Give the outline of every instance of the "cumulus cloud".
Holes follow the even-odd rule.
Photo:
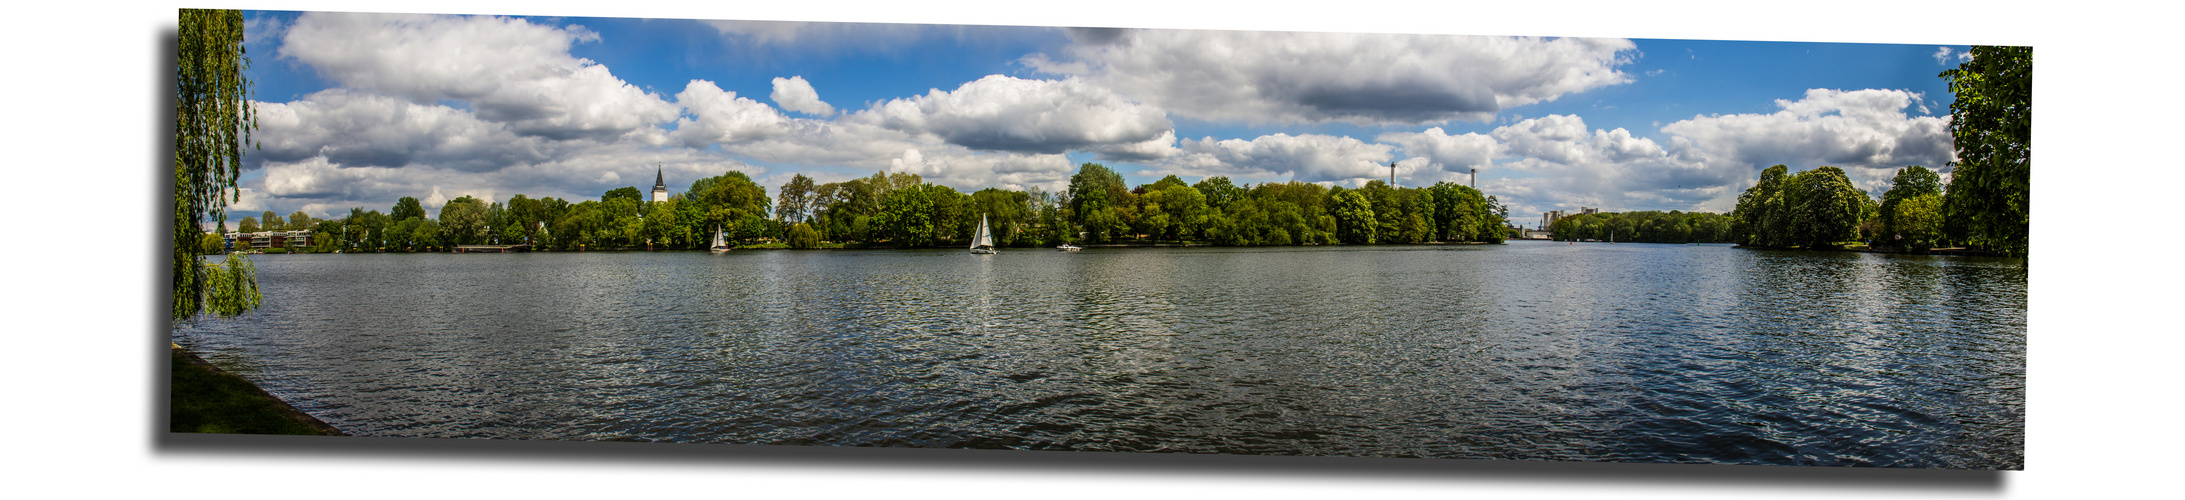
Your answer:
[[[1075,79],[1059,80],[1028,80],[992,74],[949,91],[933,90],[924,96],[891,100],[869,110],[887,127],[911,133],[932,134],[950,143],[980,150],[1056,155],[1067,150],[1129,145],[1162,139],[1171,129],[1171,123],[1161,110],[1131,102],[1104,88]]]
[[[452,100],[467,102],[481,119],[509,124],[514,132],[558,139],[617,137],[676,118],[676,107],[613,76],[606,66],[567,53],[574,43],[599,41],[599,36],[580,26],[558,28],[510,18],[307,12],[285,31],[280,56],[307,63],[325,77],[351,88],[398,96],[422,103]]]
[[[1497,154],[1498,143],[1492,136],[1470,133],[1454,136],[1449,135],[1439,126],[1418,133],[1399,132],[1385,133],[1376,138],[1380,142],[1398,144],[1405,153],[1424,163],[1419,166],[1442,171],[1468,174],[1473,168],[1489,168]]]
[[[1673,147],[1692,161],[1730,164],[1753,168],[1784,164],[1803,169],[1826,165],[1852,170],[1866,169],[1891,171],[1909,165],[1939,166],[1955,159],[1954,142],[1948,131],[1949,117],[1907,115],[1906,110],[1916,104],[1924,106],[1921,94],[1900,90],[1854,90],[1810,89],[1797,101],[1780,99],[1775,102],[1781,110],[1770,114],[1743,114],[1700,116],[1664,125],[1661,130],[1677,137]]]
[[[715,176],[734,169],[758,177],[768,170],[714,153],[683,148],[659,148],[633,143],[616,143],[565,150],[548,159],[483,172],[454,169],[425,164],[390,167],[345,165],[322,155],[291,162],[265,162],[262,176],[244,184],[254,196],[252,208],[285,212],[300,209],[319,217],[343,216],[352,206],[385,212],[401,197],[417,197],[426,208],[437,208],[450,199],[466,195],[498,201],[519,193],[533,198],[553,197],[571,200],[594,199],[608,189],[635,185],[648,190],[656,168],[663,172],[672,190],[678,192],[699,178]]]
[[[688,111],[689,115],[676,121],[676,130],[668,135],[688,146],[702,148],[716,143],[729,144],[748,142],[777,136],[787,132],[793,121],[769,106],[722,89],[711,81],[693,80],[687,84],[685,90],[676,95],[677,102]]]
[[[545,158],[550,146],[540,138],[519,136],[503,125],[482,121],[464,111],[442,105],[423,105],[396,98],[333,88],[287,103],[256,103],[259,128],[253,136],[262,144],[245,159],[252,169],[268,162],[295,162],[320,155],[336,163],[355,166],[400,167],[422,162],[463,171],[484,171]]]
[[[1023,190],[1035,186],[1052,189],[1060,185],[1076,169],[1067,158],[1058,154],[966,154],[962,152],[930,156],[917,149],[906,149],[901,156],[890,160],[888,171],[918,174],[924,181],[971,190],[993,187],[1015,190]]]
[[[1211,137],[1181,141],[1180,152],[1147,172],[1156,175],[1206,176],[1215,175],[1258,178],[1288,177],[1303,182],[1347,182],[1358,185],[1368,179],[1386,177],[1393,147],[1385,144],[1366,143],[1353,138],[1313,134],[1295,136],[1277,133],[1248,140],[1236,139],[1216,140]]]
[[[833,106],[819,99],[817,92],[802,76],[794,76],[788,79],[777,77],[772,80],[773,90],[769,97],[784,109],[816,116],[825,116],[833,114],[835,110]]]
[[[1425,124],[1453,120],[1488,121],[1502,109],[1556,99],[1563,95],[1632,81],[1616,68],[1630,63],[1637,45],[1626,39],[1553,39],[1463,36],[1172,30],[1078,31],[1059,57],[1036,53],[1020,61],[1039,72],[1079,76],[1149,104],[1197,119],[1259,123],[1312,123],[1338,121],[1365,124]]]

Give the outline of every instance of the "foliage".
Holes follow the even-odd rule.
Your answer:
[[[397,222],[409,219],[423,218],[427,215],[418,199],[406,196],[399,199],[389,212],[389,217]]]
[[[1070,178],[1068,187],[1069,211],[1071,222],[1083,228],[1088,242],[1104,242],[1128,228],[1117,208],[1129,203],[1127,190],[1121,175],[1097,163],[1085,163],[1080,165],[1080,171]]]
[[[208,310],[229,318],[258,305],[254,274],[224,274],[198,256],[202,220],[225,220],[224,211],[229,202],[239,200],[236,184],[247,145],[253,144],[251,134],[256,127],[256,115],[251,103],[251,83],[247,76],[250,60],[244,47],[244,22],[240,11],[184,9],[179,12],[178,27],[174,152],[175,205],[171,228],[171,319],[188,320]],[[234,296],[231,292],[248,290],[249,296]],[[236,258],[229,258],[229,269],[234,269]]]
[[[445,233],[447,245],[469,245],[482,243],[487,237],[487,211],[489,207],[485,201],[466,195],[450,201],[441,208],[438,219],[439,226]]]
[[[1926,193],[1902,200],[1895,208],[1892,217],[1891,226],[1895,230],[1892,234],[1893,246],[1922,251],[1938,246],[1943,236],[1943,195],[1936,193]]]
[[[1570,216],[1556,220],[1550,226],[1551,238],[1558,240],[1608,240],[1613,229],[1614,242],[1670,243],[1712,243],[1732,241],[1735,235],[1732,229],[1732,219],[1729,215],[1705,212],[1671,211],[1603,212]]]
[[[1969,51],[1973,59],[1940,74],[1955,97],[1951,105],[1951,130],[1957,153],[1945,202],[1945,217],[1956,222],[1961,239],[1971,246],[2024,255],[2028,249],[2030,202],[2030,152],[2032,60],[2031,47],[1973,46]]]
[[[1856,240],[1858,236],[1856,229],[1866,200],[1866,194],[1854,187],[1844,172],[1836,167],[1824,166],[1799,173],[1790,189],[1791,226],[1788,241],[1790,245],[1807,248],[1826,248],[1835,246],[1837,242]]]
[[[1366,196],[1355,190],[1345,190],[1331,195],[1331,214],[1335,217],[1337,225],[1338,240],[1347,244],[1375,244],[1378,223],[1371,203]]]
[[[801,249],[809,249],[818,247],[820,243],[818,232],[807,224],[799,223],[791,227],[786,238],[790,248]]]
[[[801,174],[797,174],[781,187],[779,200],[774,215],[776,219],[793,224],[806,222],[811,212],[816,185],[812,179]]]
[[[1878,208],[1877,218],[1880,222],[1878,231],[1873,237],[1877,240],[1886,242],[1898,240],[1904,231],[1901,226],[1897,225],[1899,207],[1905,200],[1928,195],[1939,195],[1943,193],[1940,175],[1917,164],[1899,170],[1893,179],[1893,187],[1885,192]],[[1936,243],[1930,239],[1929,244]]]
[[[601,196],[602,201],[619,198],[639,202],[645,201],[645,194],[633,186],[626,186],[605,191]]]
[[[245,217],[238,223],[238,232],[247,233],[254,233],[263,230],[259,226],[255,217]]]
[[[1736,220],[1737,242],[1747,246],[1789,248],[1796,247],[1813,249],[1834,247],[1839,242],[1857,240],[1859,226],[1870,202],[1865,193],[1855,188],[1841,169],[1825,166],[1790,175],[1787,166],[1777,165],[1764,170],[1758,182],[1741,195],[1733,216]]]

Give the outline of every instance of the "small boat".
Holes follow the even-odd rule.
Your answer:
[[[998,253],[994,247],[986,216],[982,215],[981,223],[978,227],[972,244],[969,251],[974,254],[994,254]]]
[[[724,253],[730,251],[731,247],[726,243],[724,234],[717,225],[715,234],[711,242],[710,249],[711,253],[716,254]]]
[[[1070,252],[1076,252],[1082,250],[1082,247],[1076,246],[1066,243],[1057,247],[1056,247],[1059,251]]]

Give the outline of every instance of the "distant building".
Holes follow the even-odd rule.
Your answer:
[[[1599,208],[1581,207],[1577,212],[1571,213],[1566,213],[1560,210],[1543,213],[1540,229],[1547,230],[1552,228],[1552,224],[1559,219],[1572,216],[1598,213]]]
[[[668,191],[664,183],[664,172],[656,170],[656,183],[651,193],[651,201],[656,202],[665,201],[668,197]]]
[[[297,230],[295,231],[264,231],[249,233],[229,232],[222,236],[229,250],[307,247],[313,245],[311,230]]]

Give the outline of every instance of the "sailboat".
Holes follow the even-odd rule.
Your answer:
[[[994,247],[986,216],[982,215],[981,222],[978,228],[972,244],[969,251],[974,254],[994,254],[998,253]]]
[[[711,253],[716,254],[724,253],[730,251],[731,247],[726,243],[724,234],[717,225],[716,232],[711,241],[710,249]]]

